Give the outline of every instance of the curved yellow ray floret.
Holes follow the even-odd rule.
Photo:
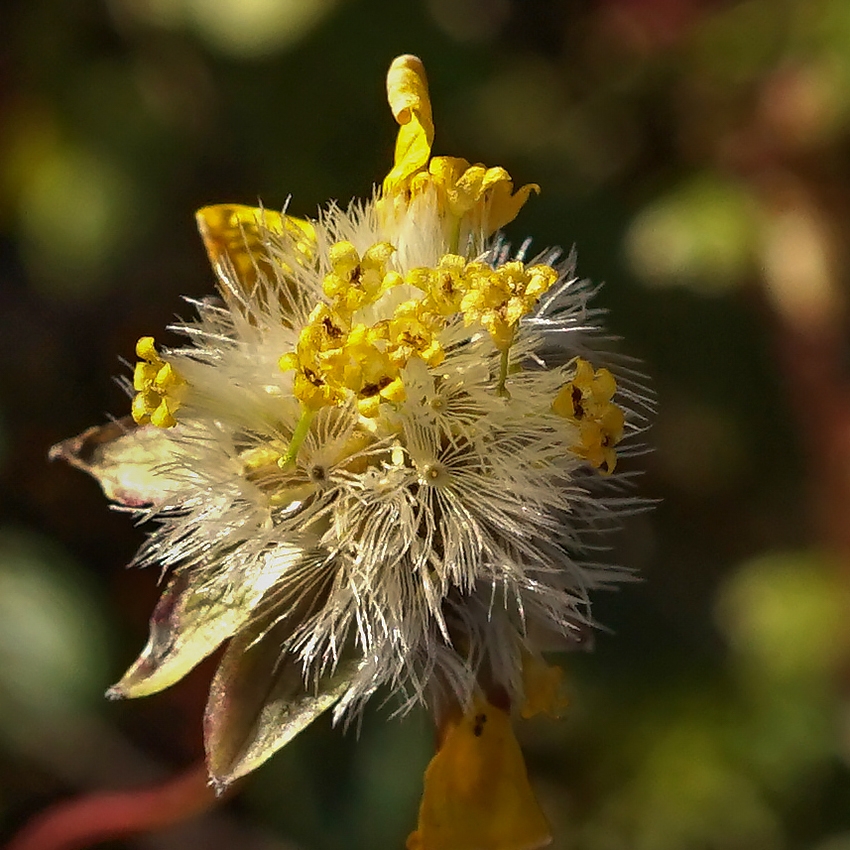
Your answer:
[[[482,230],[487,237],[514,219],[532,192],[539,192],[539,185],[528,184],[513,192],[513,180],[504,168],[472,164],[464,158],[442,156],[431,158],[434,129],[428,86],[423,65],[417,57],[404,54],[393,61],[387,76],[388,102],[399,126],[393,167],[383,182],[382,210],[404,208],[413,197],[435,191],[442,214],[449,220],[449,231],[456,234],[463,219],[473,228]]]
[[[390,108],[400,127],[396,142],[394,167],[384,180],[384,193],[391,194],[404,188],[409,177],[424,166],[428,161],[434,136],[434,129],[431,106],[424,66],[419,58],[411,55],[402,55],[393,61],[387,75],[387,91]]]

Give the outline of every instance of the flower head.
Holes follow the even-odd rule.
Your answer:
[[[197,320],[176,327],[189,344],[159,352],[149,336],[138,342],[131,421],[60,444],[55,452],[100,478],[109,496],[159,523],[136,558],[170,573],[144,652],[110,693],[122,698],[165,689],[223,643],[229,641],[212,686],[205,729],[210,777],[222,787],[255,768],[325,710],[337,719],[357,711],[380,688],[401,693],[403,707],[424,702],[436,716],[442,745],[427,772],[419,828],[409,839],[410,850],[448,850],[455,847],[532,848],[548,843],[548,826],[532,795],[510,721],[511,714],[557,713],[562,706],[559,669],[546,666],[540,652],[577,643],[592,623],[589,594],[627,577],[625,571],[590,561],[593,540],[630,502],[619,495],[618,456],[642,427],[640,392],[592,353],[598,313],[587,306],[592,293],[554,249],[527,260],[527,247],[514,254],[495,231],[514,218],[537,186],[515,190],[508,172],[449,157],[431,157],[434,129],[424,70],[415,56],[395,59],[388,75],[389,103],[400,126],[393,168],[372,200],[327,208],[311,222],[273,211],[230,205],[203,208],[196,215],[221,296],[199,302]]]

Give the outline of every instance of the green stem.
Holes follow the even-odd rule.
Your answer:
[[[460,230],[461,220],[459,217],[454,219],[450,235],[449,245],[450,253],[457,254],[459,250]]]
[[[510,398],[510,393],[506,388],[506,382],[509,366],[509,362],[510,346],[501,352],[500,368],[499,377],[496,390],[498,396],[505,398]]]
[[[308,408],[302,408],[302,415],[294,431],[285,455],[278,460],[278,464],[281,469],[285,469],[289,466],[294,463],[298,453],[308,433],[315,411]]]

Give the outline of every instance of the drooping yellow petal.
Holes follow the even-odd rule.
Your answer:
[[[563,692],[563,669],[556,665],[548,665],[540,658],[524,652],[522,666],[524,695],[525,699],[521,708],[521,717],[528,719],[542,713],[554,718],[559,717],[564,709],[570,704]]]
[[[532,192],[539,194],[541,188],[536,184],[526,184],[513,193],[513,183],[508,179],[496,183],[490,190],[490,200],[486,224],[487,233],[493,233],[500,229],[513,220],[527,201]]]
[[[204,207],[196,212],[196,221],[211,264],[216,268],[223,260],[231,263],[241,290],[246,295],[255,295],[261,271],[271,280],[275,280],[274,267],[275,261],[269,253],[266,234],[270,233],[281,235],[287,232],[294,241],[297,250],[309,258],[315,239],[315,230],[310,222],[267,209],[235,204],[223,204]],[[228,292],[224,292],[225,299],[229,298]]]
[[[443,743],[426,770],[424,792],[420,808],[418,829],[408,837],[407,850],[533,850],[547,846],[551,840],[550,829],[530,786],[522,754],[512,728],[509,714],[479,697],[467,713],[449,724]]]
[[[387,94],[390,107],[399,126],[395,152],[394,166],[384,181],[384,194],[391,194],[402,189],[406,180],[428,162],[434,137],[434,128],[426,75],[421,60],[411,55],[402,55],[393,61],[387,75]]]

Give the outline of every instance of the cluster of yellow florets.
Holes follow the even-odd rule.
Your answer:
[[[299,337],[296,350],[282,355],[279,366],[285,371],[295,369],[293,392],[308,411],[341,404],[353,393],[362,416],[377,417],[381,401],[400,402],[406,397],[400,372],[413,356],[434,367],[446,357],[438,335],[454,316],[461,316],[466,327],[478,323],[488,331],[498,351],[509,351],[518,321],[532,310],[543,293],[557,281],[558,271],[547,265],[526,266],[517,260],[495,268],[481,262],[467,262],[461,255],[445,254],[434,268],[418,267],[403,275],[386,267],[396,249],[386,241],[373,245],[361,256],[350,242],[338,242],[329,251],[331,270],[324,278],[323,290],[330,302],[316,305]],[[374,304],[389,290],[401,284],[413,286],[423,295],[397,304],[390,315],[370,325],[355,321],[355,312]]]
[[[157,351],[152,337],[141,337],[136,344],[136,354],[140,359],[134,368],[133,386],[136,393],[133,399],[131,411],[134,421],[138,424],[150,423],[159,428],[170,428],[176,424],[174,413],[180,406],[185,381],[169,362],[162,359]]]
[[[468,289],[460,304],[466,326],[478,322],[486,328],[498,350],[505,351],[511,347],[516,326],[521,318],[532,311],[540,298],[557,280],[558,272],[548,265],[536,265],[526,268],[521,261],[511,261],[496,269],[474,261],[467,266],[464,280]]]
[[[616,380],[608,369],[602,368],[595,371],[591,363],[579,357],[576,362],[576,372],[574,378],[562,387],[552,405],[554,412],[566,419],[577,427],[577,440],[571,447],[571,451],[591,464],[605,474],[613,473],[616,463],[616,453],[614,448],[622,439],[624,431],[624,414],[622,409],[612,401],[617,388]]]

